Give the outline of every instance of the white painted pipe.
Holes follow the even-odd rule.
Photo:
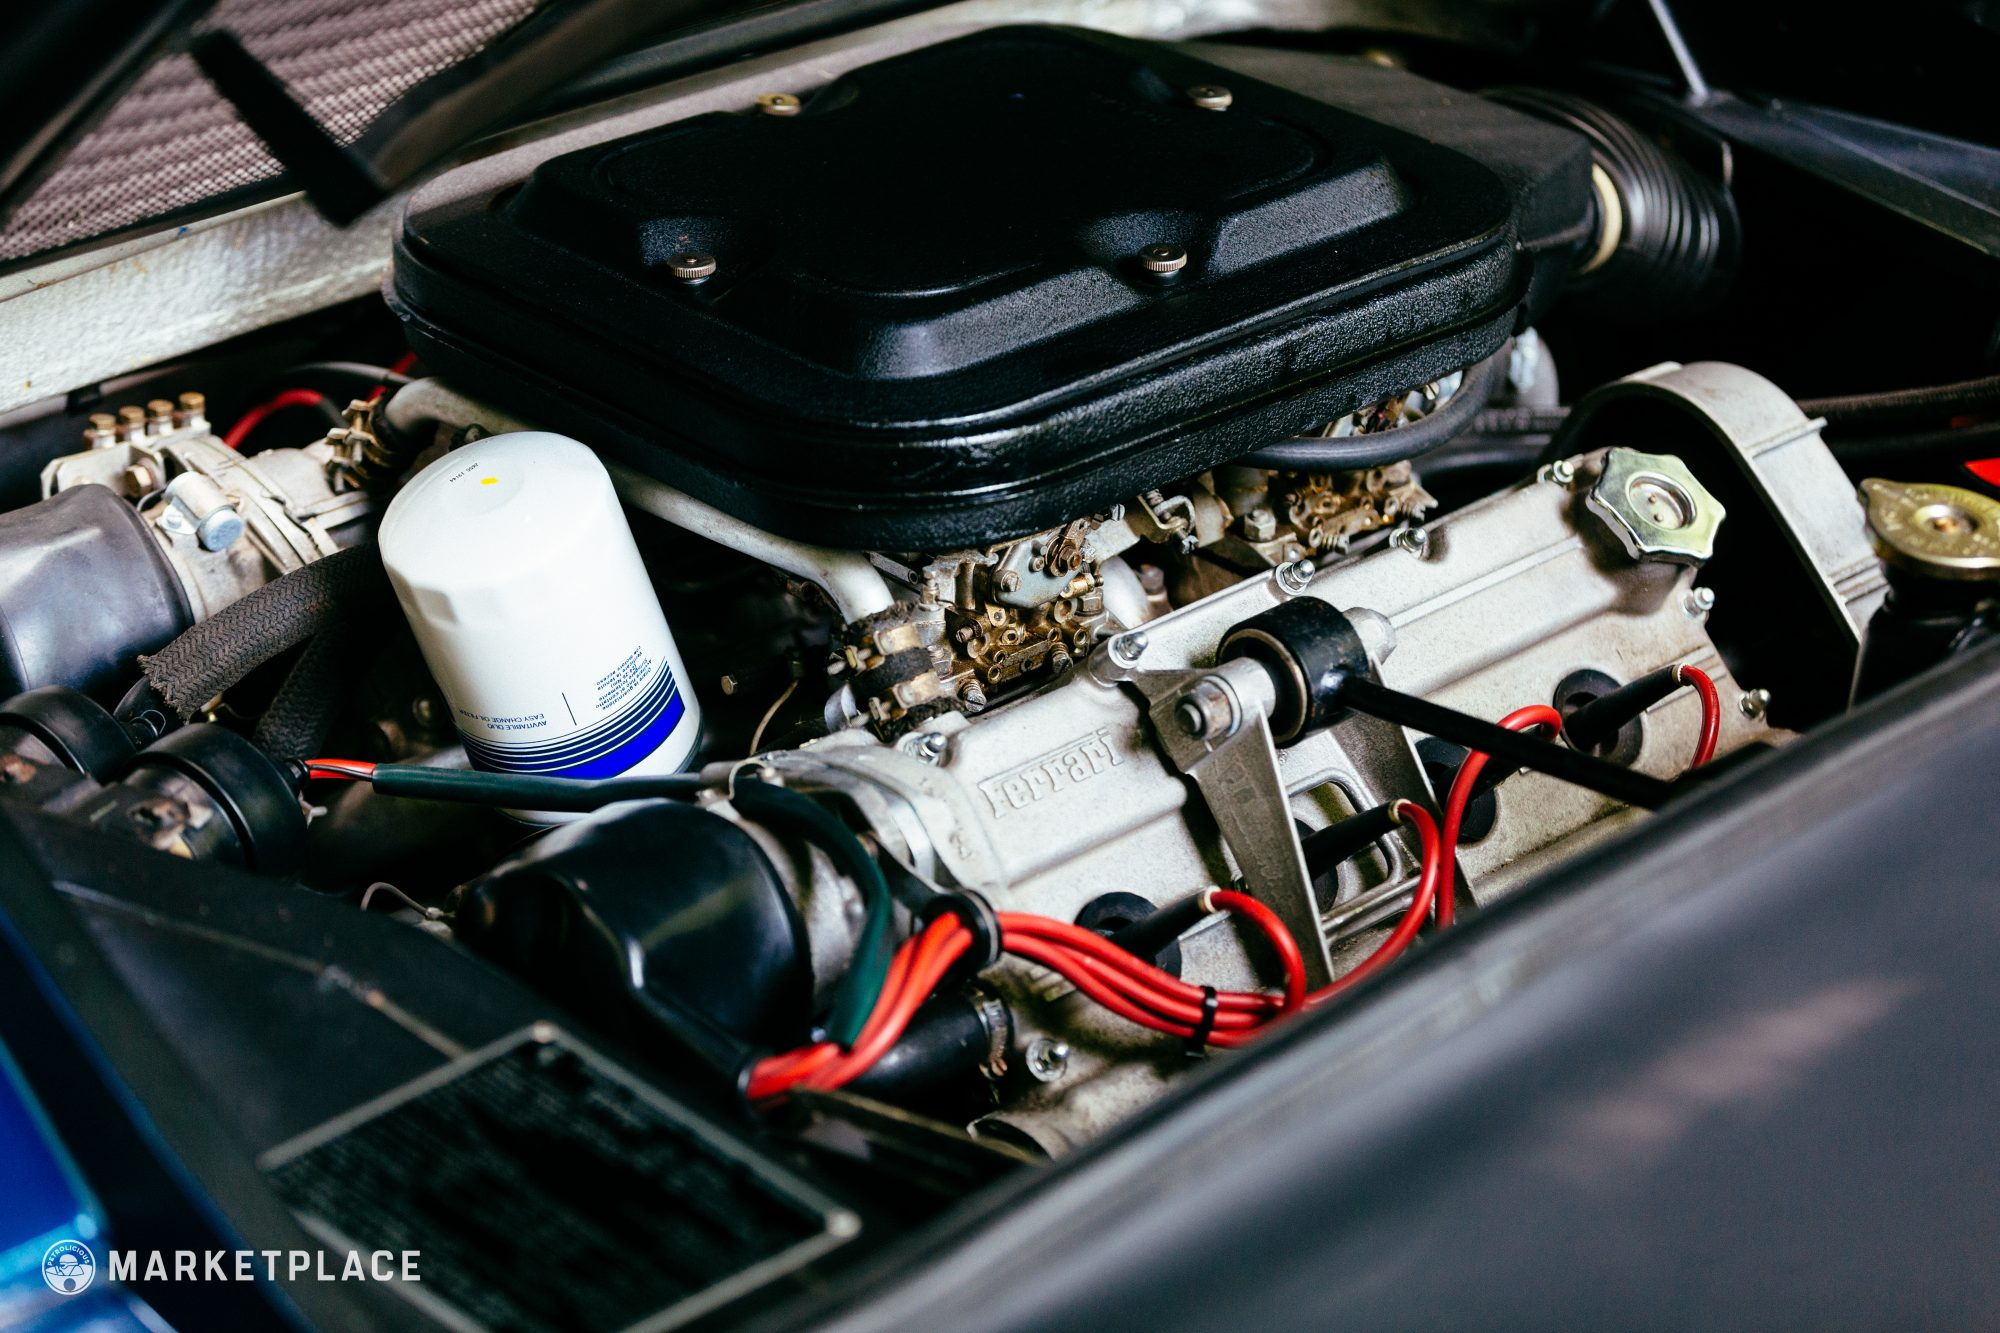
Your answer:
[[[850,622],[888,609],[895,601],[884,578],[863,553],[830,549],[781,538],[621,464],[606,459],[619,495],[627,504],[812,583],[826,592],[845,621]]]
[[[779,537],[615,461],[604,458],[616,489],[624,503],[814,584],[826,592],[845,622],[850,622],[890,608],[895,600],[884,578],[863,553],[830,549]],[[426,422],[442,422],[459,427],[476,424],[495,434],[536,427],[466,396],[435,379],[422,379],[403,387],[390,397],[386,410],[391,424],[407,434],[421,430]]]

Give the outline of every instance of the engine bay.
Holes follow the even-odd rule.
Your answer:
[[[282,341],[288,379],[243,374],[239,345],[133,377],[153,397],[79,396],[8,430],[10,452],[36,455],[35,495],[0,515],[0,763],[9,820],[85,902],[97,941],[145,976],[155,1018],[243,1100],[225,1116],[288,1211],[320,1242],[373,1244],[419,1216],[438,1258],[421,1311],[447,1327],[666,1327],[789,1299],[986,1191],[1157,1123],[1291,1023],[1332,1022],[1503,904],[1907,681],[1991,640],[2000,572],[2000,474],[1974,466],[2000,400],[1991,373],[1919,389],[1791,395],[1715,314],[1758,277],[1755,177],[1656,99],[1418,73],[1407,61],[1268,42],[1151,40],[1059,26],[891,27],[705,74],[470,156],[401,201],[381,296]],[[659,1246],[686,1259],[585,1294],[553,1290],[505,1256],[599,1245],[636,1271]],[[533,1152],[593,1181],[588,1193],[519,1167]],[[448,1236],[486,1205],[498,1240]]]

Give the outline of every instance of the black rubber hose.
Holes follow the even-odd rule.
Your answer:
[[[386,628],[400,625],[386,580],[375,591],[356,595],[340,609],[333,621],[311,638],[291,665],[284,680],[253,731],[252,741],[280,766],[322,754],[326,737],[348,698],[350,686],[368,656],[381,642]]]
[[[1496,436],[1549,435],[1559,431],[1568,419],[1570,408],[1563,406],[1510,406],[1486,408],[1479,412],[1466,431],[1469,436]]]
[[[1394,803],[1386,803],[1356,813],[1347,818],[1311,833],[1303,840],[1302,847],[1309,875],[1316,880],[1390,834],[1395,826]]]
[[[385,594],[388,585],[377,551],[370,545],[334,553],[264,586],[183,633],[158,653],[140,659],[141,671],[161,700],[184,722],[191,720],[217,694],[238,683],[255,668],[318,634],[359,600]]]
[[[2000,393],[2000,376],[1992,381],[1971,381],[1928,389],[1915,389],[1889,394],[1801,400],[1797,403],[1807,415],[1826,418],[1829,424],[1824,443],[1848,467],[1910,467],[1924,465],[1955,465],[2000,446],[2000,420],[1978,422],[1964,426],[1900,433],[1856,433],[1915,420],[1934,419],[1957,410],[1982,409],[2000,411],[2000,397],[1981,402],[1968,396],[1932,398],[1917,406],[1919,396],[1962,390],[1991,383]],[[1425,475],[1477,470],[1511,461],[1512,446],[1503,439],[1489,448],[1468,447],[1463,463],[1452,456],[1433,460]],[[1559,454],[1552,443],[1541,449],[1536,462],[1549,462]],[[1877,411],[1856,406],[1875,399],[1898,401]]]
[[[1831,427],[1866,422],[1872,427],[1932,423],[1942,416],[1981,409],[2000,409],[2000,374],[1939,385],[1796,400],[1806,415],[1825,418]],[[1471,428],[1472,433],[1499,434],[1545,433],[1560,429],[1568,417],[1569,407],[1548,408],[1497,408],[1482,412]]]
[[[284,387],[313,389],[332,399],[365,398],[379,386],[395,389],[411,383],[411,378],[388,368],[360,362],[340,361],[319,361],[291,366],[275,377],[273,382],[283,381]]]
[[[1643,809],[1659,809],[1677,792],[1673,784],[1498,725],[1412,695],[1405,694],[1356,673],[1336,671],[1323,676],[1315,685],[1315,695],[1338,708],[1346,708],[1494,756],[1505,763],[1531,769]]]
[[[1563,732],[1574,748],[1586,753],[1596,753],[1611,743],[1628,723],[1681,688],[1677,667],[1666,667],[1646,674],[1597,697],[1568,715],[1564,722]]]
[[[256,724],[251,741],[274,761],[281,763],[317,756],[342,701],[341,681],[348,653],[346,625],[337,623],[314,636],[296,658],[272,701]]]
[[[1574,276],[1572,291],[1592,294],[1599,315],[1655,323],[1667,313],[1689,313],[1709,308],[1725,291],[1737,267],[1742,249],[1740,220],[1729,192],[1633,123],[1587,99],[1547,88],[1512,87],[1489,90],[1485,96],[1581,134],[1591,142],[1593,163],[1611,182],[1620,205],[1615,248],[1600,266]],[[1600,228],[1612,221],[1600,213]]]
[[[1111,943],[1149,963],[1158,965],[1160,956],[1184,934],[1208,915],[1199,893],[1159,909],[1145,918],[1122,927],[1110,936]]]
[[[256,725],[252,739],[260,750],[281,765],[321,755],[329,731],[348,699],[350,685],[367,654],[381,642],[378,632],[393,610],[393,602],[387,595],[357,598],[355,604],[309,640],[290,667],[282,684]]]
[[[941,994],[922,1005],[894,1046],[865,1072],[847,1084],[848,1090],[880,1100],[904,1103],[961,1082],[973,1087],[981,1086],[980,1071],[991,1057],[992,1037],[980,1008],[964,993]]]
[[[1244,465],[1290,471],[1322,473],[1366,469],[1413,458],[1439,448],[1468,427],[1475,416],[1486,406],[1504,379],[1511,342],[1486,359],[1466,369],[1458,389],[1435,410],[1415,422],[1382,431],[1339,438],[1311,438],[1286,440],[1265,446],[1236,460]]]
[[[1955,383],[1873,393],[1800,400],[1798,405],[1810,416],[1824,417],[1831,426],[1867,422],[1871,427],[1933,423],[1940,418],[1970,409],[2000,407],[2000,374]]]
[[[1420,475],[1425,483],[1455,479],[1465,474],[1492,472],[1498,474],[1524,475],[1538,465],[1552,437],[1538,434],[1499,436],[1468,434],[1424,461]]]
[[[1891,435],[1837,436],[1826,439],[1828,446],[1843,463],[1853,466],[1905,467],[1920,464],[1955,464],[1969,460],[2000,446],[2000,420],[1932,431]]]

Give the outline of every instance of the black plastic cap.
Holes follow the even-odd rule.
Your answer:
[[[283,772],[248,740],[218,725],[198,724],[174,730],[138,754],[134,774],[150,767],[174,770],[196,782],[226,815],[238,837],[244,866],[261,873],[280,875],[292,873],[302,863],[307,826],[297,796]]]
[[[101,782],[132,759],[136,748],[112,715],[86,695],[65,686],[53,685],[26,691],[0,704],[0,725],[17,726],[45,744],[66,767]]]
[[[715,1073],[742,1086],[753,1050],[790,1049],[805,1040],[811,1012],[812,980],[809,936],[782,879],[751,834],[726,818],[681,802],[655,799],[618,804],[545,833],[472,885],[462,903],[454,928],[467,945],[526,977],[564,1002],[667,1038]]]

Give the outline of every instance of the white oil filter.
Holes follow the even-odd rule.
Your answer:
[[[428,466],[395,496],[380,527],[382,562],[476,769],[583,779],[677,772],[690,760],[699,731],[699,707],[606,469],[590,448],[563,435],[530,431],[493,436],[456,450]]]

